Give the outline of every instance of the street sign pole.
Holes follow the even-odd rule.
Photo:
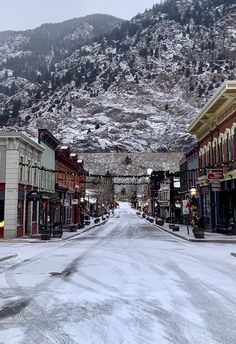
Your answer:
[[[189,214],[186,215],[187,229],[187,233],[189,236]]]

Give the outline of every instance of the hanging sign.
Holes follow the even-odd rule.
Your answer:
[[[221,185],[220,181],[212,181],[211,184],[211,191],[217,192],[218,190],[218,192],[221,191]]]
[[[224,179],[224,173],[222,168],[218,168],[220,169],[208,169],[207,172],[207,178],[209,182],[214,181],[219,181]]]

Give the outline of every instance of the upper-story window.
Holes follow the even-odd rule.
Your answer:
[[[19,176],[21,183],[23,181],[24,173],[24,166],[22,164],[24,163],[24,159],[21,155],[20,160],[20,171]]]
[[[211,165],[212,161],[211,160],[211,149],[209,149],[208,152],[208,165]]]
[[[30,164],[31,166],[31,162],[28,158],[27,176],[27,183],[30,183],[31,181],[31,171]]]
[[[37,164],[35,161],[34,167],[35,165],[34,170],[34,182],[33,180],[34,185],[37,185]]]
[[[218,148],[217,144],[215,144],[214,151],[214,163],[217,164],[218,162]]]
[[[223,137],[221,137],[220,142],[220,162],[224,162],[224,146]]]
[[[226,156],[227,162],[230,161],[231,157],[230,150],[230,136],[229,132],[227,132],[226,137]]]

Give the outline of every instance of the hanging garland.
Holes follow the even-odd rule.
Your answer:
[[[118,175],[109,173],[105,174],[91,174],[88,172],[72,172],[61,170],[56,170],[45,168],[44,166],[40,167],[36,165],[25,164],[25,163],[20,162],[19,165],[30,168],[48,172],[53,173],[59,173],[72,176],[82,177],[103,178],[137,178],[135,179],[144,178],[149,178],[153,176],[151,175],[144,174],[142,175]],[[222,164],[208,165],[209,166],[203,168],[189,169],[184,170],[176,172],[172,172],[163,170],[157,171],[157,175],[163,173],[165,177],[175,176],[178,177],[182,174],[185,174],[191,172],[197,172],[197,171],[201,172],[203,171],[205,175],[208,168],[209,169],[223,167],[234,167],[231,165],[236,163],[236,160],[231,160],[230,162],[220,163]],[[154,170],[154,176],[155,174],[156,176],[155,172]]]

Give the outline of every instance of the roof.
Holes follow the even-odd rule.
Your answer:
[[[43,146],[36,142],[34,138],[29,135],[22,132],[15,132],[11,131],[13,132],[0,132],[0,139],[3,138],[15,138],[23,141],[27,143],[32,146],[40,152],[42,152],[46,149]]]
[[[188,129],[188,132],[196,135],[204,126],[208,125],[209,121],[214,120],[220,111],[221,113],[224,111],[236,100],[236,80],[231,81],[227,81],[223,83],[223,84],[209,100],[205,105],[200,111],[197,117],[193,120]]]

